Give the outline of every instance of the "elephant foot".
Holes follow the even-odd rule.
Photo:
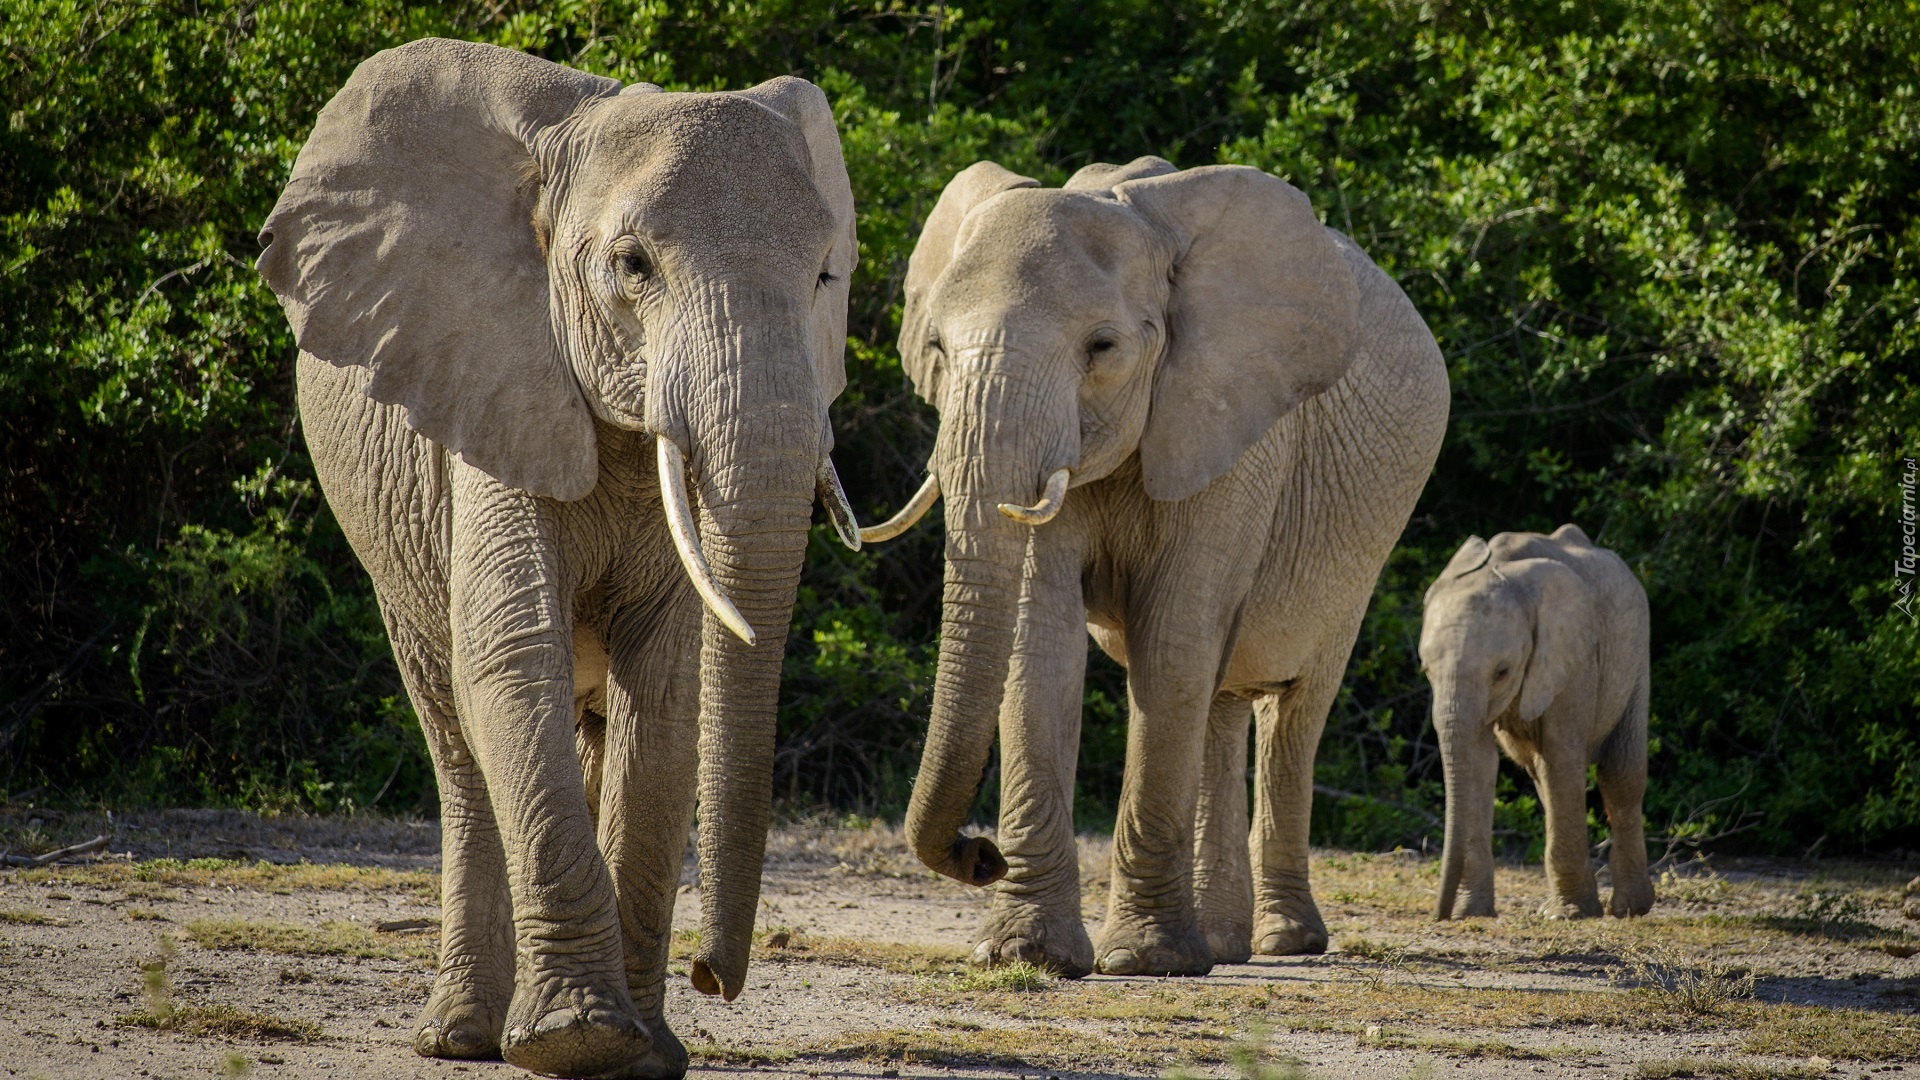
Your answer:
[[[633,1016],[624,992],[617,997],[574,985],[566,980],[556,980],[542,992],[517,994],[501,1042],[501,1057],[509,1064],[541,1075],[586,1078],[624,1077],[654,1050],[654,1042],[646,1026]]]
[[[1207,926],[1204,935],[1216,964],[1245,964],[1250,960],[1253,952],[1251,944],[1252,933],[1249,927],[1242,926]]]
[[[444,987],[437,987],[419,1018],[413,1042],[415,1052],[424,1057],[458,1060],[498,1060],[501,1055],[501,1035],[504,1024],[505,1007],[490,1006],[475,1000],[473,994]]]
[[[1600,917],[1602,909],[1596,896],[1590,899],[1572,900],[1561,898],[1551,898],[1542,905],[1538,913],[1542,917],[1549,920],[1568,920]]]
[[[1204,976],[1214,967],[1214,958],[1205,936],[1195,929],[1156,926],[1116,925],[1110,922],[1095,949],[1098,958],[1096,968],[1101,973],[1111,975]]]
[[[1609,898],[1608,911],[1612,916],[1621,918],[1640,916],[1648,913],[1655,900],[1655,894],[1650,882],[1644,874],[1631,877],[1622,883],[1617,880]]]
[[[644,1057],[612,1075],[620,1080],[681,1080],[687,1073],[689,1066],[689,1056],[684,1046],[663,1021],[648,1026],[652,1034],[652,1047]]]
[[[1324,953],[1328,946],[1328,934],[1318,913],[1314,910],[1305,921],[1280,913],[1267,913],[1261,916],[1254,929],[1252,936],[1254,951],[1261,955],[1279,956],[1294,955],[1316,955]]]
[[[1079,979],[1093,972],[1093,946],[1077,913],[1049,915],[1035,908],[1022,905],[989,912],[986,929],[969,957],[969,964],[986,968],[1024,961],[1062,978]]]

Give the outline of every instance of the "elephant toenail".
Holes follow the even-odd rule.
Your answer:
[[[582,1018],[570,1009],[561,1009],[548,1013],[534,1026],[535,1034],[550,1034],[568,1029],[582,1022]]]
[[[1131,949],[1117,948],[1107,953],[1102,959],[1100,966],[1102,971],[1109,974],[1136,974],[1140,968],[1140,959]]]

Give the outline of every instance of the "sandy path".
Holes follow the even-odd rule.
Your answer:
[[[1545,889],[1537,867],[1501,870],[1503,918],[1437,926],[1426,919],[1431,859],[1321,853],[1314,870],[1336,950],[1321,958],[1262,959],[1196,980],[1093,979],[1021,990],[969,972],[958,960],[971,945],[987,898],[920,871],[892,831],[786,828],[771,842],[761,926],[790,932],[788,948],[762,948],[742,997],[729,1006],[672,980],[669,1017],[705,1076],[1158,1076],[1177,1069],[1205,1075],[1361,1077],[1865,1075],[1920,1070],[1920,957],[1896,958],[1908,940],[1902,867],[1742,864],[1674,879],[1653,919],[1552,924],[1521,914]],[[524,1075],[500,1063],[436,1063],[411,1054],[407,1032],[432,980],[436,834],[429,825],[384,822],[263,821],[237,814],[167,814],[122,821],[114,851],[135,857],[49,871],[0,871],[0,1062],[9,1077],[464,1077]],[[194,1034],[129,1025],[150,1003],[147,981],[163,934],[175,941],[165,967],[166,998],[185,1016],[254,1016],[254,1027]],[[1628,989],[1649,976],[1715,976],[1730,984],[1753,975],[1753,998],[1731,997],[1694,1014],[1669,990]],[[1091,931],[1096,929],[1105,861],[1101,844],[1083,850]],[[675,924],[697,925],[698,889],[684,886]],[[257,1030],[261,1016],[310,1033],[289,1039]],[[140,863],[170,852],[175,859],[226,858],[230,863]],[[406,919],[429,923],[424,931],[377,931]],[[42,823],[84,834],[85,822]]]

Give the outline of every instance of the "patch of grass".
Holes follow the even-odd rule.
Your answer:
[[[135,907],[130,907],[124,910],[125,917],[134,921],[171,921],[166,915],[151,909]]]
[[[1827,1074],[1827,1068],[1808,1065],[1776,1066],[1702,1059],[1676,1059],[1644,1062],[1637,1065],[1632,1075],[1635,1080],[1675,1080],[1681,1078],[1725,1077],[1731,1080],[1783,1080],[1819,1077]]]
[[[986,992],[1031,993],[1049,989],[1055,982],[1054,976],[1030,963],[1021,961],[987,968],[971,968],[947,977],[948,988],[961,992]]]
[[[1883,1014],[1875,1011],[1799,1006],[1778,1006],[1765,1010],[1764,1019],[1757,1018],[1740,1047],[1748,1053],[1807,1058],[1817,1055],[1828,1059],[1871,1062],[1920,1060],[1920,1019],[1910,1014]]]
[[[307,1041],[319,1038],[322,1032],[319,1026],[309,1021],[246,1011],[222,1004],[194,1004],[174,1003],[166,1015],[158,1015],[149,1010],[116,1018],[117,1025],[166,1031],[194,1038],[238,1038],[258,1040],[278,1039]]]
[[[436,871],[395,869],[334,864],[250,862],[207,858],[187,860],[161,859],[138,863],[106,863],[82,866],[61,866],[22,870],[17,879],[26,883],[53,883],[125,889],[144,886],[221,886],[269,892],[303,889],[412,892],[431,899],[439,896],[439,875]]]
[[[257,922],[221,919],[205,919],[188,922],[184,932],[200,946],[213,949],[259,951],[291,956],[342,956],[360,959],[412,959],[430,967],[438,964],[438,942],[430,935],[403,935],[378,932],[356,923],[332,921],[311,927],[269,921]]]
[[[22,909],[0,909],[0,923],[9,923],[18,925],[59,927],[69,925],[67,920],[30,910]]]
[[[1404,957],[1405,952],[1404,948],[1376,941],[1363,935],[1342,935],[1335,941],[1335,948],[1338,953],[1363,959],[1387,962],[1396,962]]]
[[[1629,980],[1659,998],[1668,1007],[1691,1016],[1710,1016],[1720,1013],[1730,1002],[1751,999],[1756,979],[1751,972],[1727,967],[1709,959],[1696,965],[1669,948],[1655,948],[1636,952],[1628,958],[1630,969]]]
[[[1548,1061],[1554,1054],[1518,1046],[1501,1040],[1484,1038],[1476,1039],[1391,1031],[1370,1024],[1356,1041],[1364,1048],[1417,1050],[1457,1058]]]

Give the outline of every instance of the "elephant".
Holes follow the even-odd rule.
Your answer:
[[[851,543],[859,542],[831,463],[827,404],[842,390],[847,292],[856,253],[852,197],[829,105],[817,86],[786,76],[740,92],[674,93],[586,74],[509,49],[427,38],[367,58],[323,109],[262,232],[258,266],[296,333],[298,410],[324,496],[368,574],[437,774],[443,841],[441,964],[414,1041],[426,1057],[494,1058],[550,1076],[680,1076],[688,1057],[662,1016],[671,915],[698,789],[703,910],[693,985],[732,1000],[745,979],[770,810],[775,707],[783,649],[817,493]]]
[[[1602,914],[1587,840],[1587,769],[1593,764],[1610,829],[1611,914],[1622,917],[1647,914],[1656,898],[1648,874],[1642,811],[1646,783],[1649,674],[1649,610],[1645,591],[1628,565],[1612,551],[1596,546],[1578,526],[1566,523],[1551,534],[1499,533],[1489,541],[1474,535],[1464,542],[1425,594],[1419,652],[1433,695],[1433,723],[1442,753],[1446,790],[1445,835],[1436,918],[1495,915],[1492,828],[1499,751],[1524,768],[1535,783],[1545,814],[1547,871],[1551,895],[1541,912],[1550,917],[1590,917]]]
[[[942,627],[931,717],[905,827],[917,856],[937,872],[978,887],[997,883],[973,962],[1029,962],[1073,978],[1091,973],[1190,975],[1251,956],[1324,951],[1327,933],[1310,891],[1307,860],[1314,752],[1380,569],[1409,517],[1438,452],[1449,409],[1448,379],[1437,343],[1405,294],[1347,237],[1322,225],[1300,190],[1254,167],[1210,166],[1186,169],[1149,156],[1124,165],[1089,164],[1056,190],[984,160],[955,175],[929,215],[908,266],[900,353],[914,387],[940,414],[926,482],[902,513],[862,535],[885,540],[944,497],[946,534]],[[1082,924],[1072,800],[1088,635],[1127,670],[1129,726],[1107,919],[1095,946]],[[996,839],[959,835],[998,731],[1002,798]],[[1247,804],[1247,731],[1257,714],[1257,771],[1251,824]]]

